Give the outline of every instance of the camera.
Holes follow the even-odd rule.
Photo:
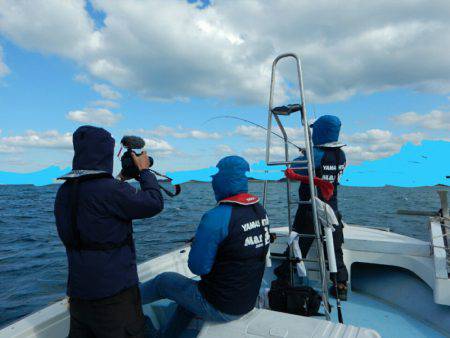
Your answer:
[[[121,171],[122,176],[126,178],[135,178],[139,177],[139,168],[135,165],[131,155],[133,153],[137,156],[141,156],[143,153],[138,153],[134,150],[140,150],[145,146],[145,142],[143,138],[136,136],[124,136],[121,140],[122,145],[126,150],[122,156],[121,159],[122,170]],[[152,167],[154,162],[152,157],[149,156],[150,167]]]

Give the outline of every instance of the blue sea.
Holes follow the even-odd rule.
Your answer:
[[[21,186],[0,186],[0,327],[18,319],[64,297],[67,272],[65,249],[58,238],[54,223],[53,204],[58,185],[38,187],[27,185]],[[433,187],[407,188],[390,187],[374,188],[339,187],[340,206],[345,222],[378,227],[389,227],[393,231],[428,241],[427,218],[414,216],[401,216],[396,214],[396,209],[427,210],[439,210],[439,202],[436,191],[443,188]],[[166,198],[165,210],[159,215],[151,219],[134,222],[134,233],[137,249],[138,261],[142,262],[167,252],[182,245],[184,240],[191,238],[203,213],[215,205],[215,200],[209,183],[187,183],[182,186],[182,194],[172,199]],[[270,183],[267,208],[272,226],[287,226],[285,183]],[[250,185],[251,193],[262,196],[263,183],[253,181]]]

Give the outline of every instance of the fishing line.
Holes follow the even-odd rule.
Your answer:
[[[234,119],[249,123],[266,131],[268,131],[269,130],[265,127],[259,124],[249,120],[235,116],[231,115],[223,115],[221,116],[214,117],[210,119],[209,119],[203,123],[203,125],[217,119],[224,119],[222,118]],[[300,151],[304,151],[305,148],[299,146],[292,142],[288,140],[286,140],[286,142],[294,146]],[[285,140],[283,136],[273,131],[270,133],[278,137],[283,140]]]

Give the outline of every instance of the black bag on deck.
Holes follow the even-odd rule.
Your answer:
[[[321,297],[314,289],[308,286],[291,287],[285,280],[276,280],[271,283],[271,288],[268,295],[269,299],[269,305],[272,310],[293,314],[305,316],[310,316],[317,315],[321,304]]]

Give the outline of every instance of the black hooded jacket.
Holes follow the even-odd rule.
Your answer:
[[[75,154],[73,160],[73,170],[94,170],[104,172],[112,176],[93,179],[81,182],[78,189],[77,225],[82,241],[100,243],[122,243],[132,232],[132,220],[152,217],[163,210],[163,199],[155,176],[148,171],[142,171],[139,182],[142,189],[138,190],[127,183],[112,178],[114,149],[114,140],[106,130],[90,126],[82,126],[73,134],[73,142]],[[138,283],[135,248],[133,240],[129,245],[107,250],[77,250],[66,247],[69,271],[67,287],[67,296],[83,299],[99,299],[114,295],[125,289]],[[57,193],[54,210],[58,234],[64,243],[72,241],[71,222],[71,192],[73,183],[69,180],[60,187]]]

